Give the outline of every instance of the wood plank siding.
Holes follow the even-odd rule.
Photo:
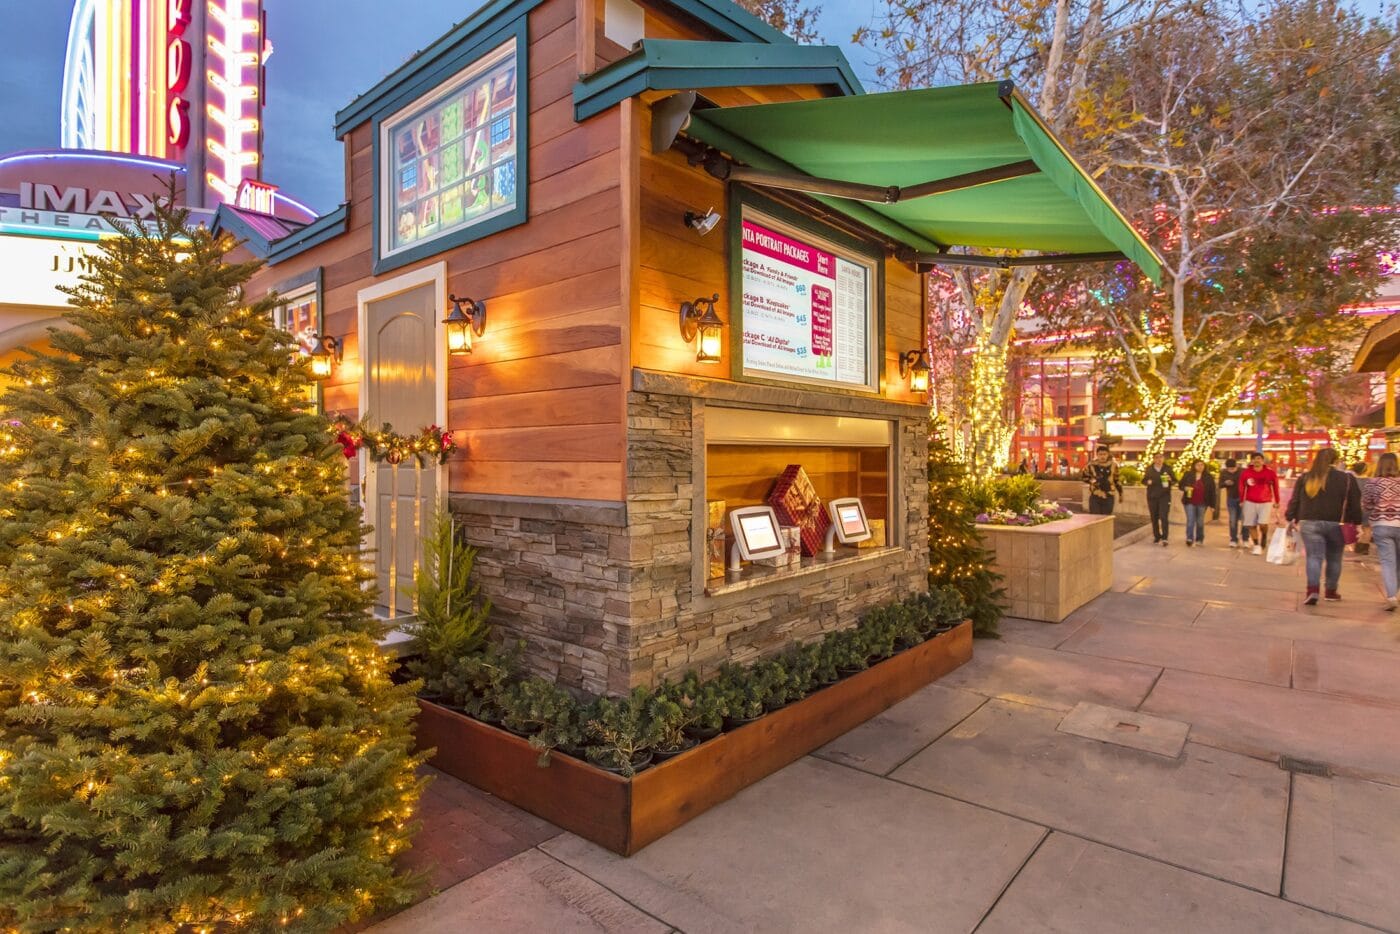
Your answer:
[[[604,35],[602,0],[546,0],[528,12],[528,222],[375,276],[373,244],[375,156],[371,114],[344,134],[348,221],[345,233],[261,271],[248,290],[253,295],[319,267],[322,271],[324,331],[344,341],[344,359],[324,388],[326,410],[358,416],[361,366],[357,334],[358,295],[364,289],[438,262],[447,264],[447,291],[487,302],[488,330],[469,356],[448,358],[448,424],[463,453],[451,460],[447,485],[452,493],[621,502],[627,495],[627,394],[633,367],[711,378],[729,377],[731,346],[727,334],[720,364],[700,364],[677,330],[680,303],[719,292],[718,313],[731,322],[727,217],[704,238],[683,226],[684,211],[714,208],[728,215],[725,186],[675,152],[652,153],[650,103],[669,92],[649,92],[576,123],[571,95],[578,78],[629,52]],[[898,353],[921,344],[921,277],[890,259],[886,264],[884,395],[896,401],[913,401],[897,371]],[[833,92],[830,87],[802,86],[700,89],[708,99],[725,106],[814,98]],[[722,35],[689,16],[646,7],[645,34],[653,38],[722,39]]]
[[[464,453],[450,462],[448,485],[450,492],[613,501],[622,499],[625,458],[624,385],[629,368],[623,339],[628,323],[621,292],[624,243],[620,161],[622,113],[616,108],[578,125],[573,119],[571,93],[580,71],[576,11],[589,6],[579,0],[547,0],[528,14],[529,129],[528,134],[529,222],[377,276],[373,276],[373,128],[367,120],[345,137],[350,216],[346,234],[262,272],[254,284],[284,281],[306,270],[322,267],[326,333],[345,338],[345,358],[325,388],[326,409],[357,416],[361,370],[356,329],[358,292],[435,262],[447,263],[447,291],[487,301],[488,328],[470,356],[448,358],[448,424]]]

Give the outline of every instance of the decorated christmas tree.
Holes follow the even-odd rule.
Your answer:
[[[990,556],[983,546],[976,530],[973,509],[965,497],[966,474],[962,464],[955,458],[936,423],[931,421],[928,449],[929,560],[928,582],[930,587],[951,584],[959,590],[967,604],[976,636],[995,636],[1002,611],[998,601],[1003,593],[999,576],[990,566]]]
[[[245,303],[242,289],[256,265],[224,263],[233,241],[187,226],[184,214],[162,209],[150,234],[133,229],[103,245],[52,344],[55,351],[15,365],[0,403],[0,794],[0,925],[28,930],[325,930],[403,896],[407,885],[390,861],[408,841],[420,786],[412,746],[410,688],[392,685],[369,606],[358,513],[347,503],[343,461],[324,420],[308,403],[308,372],[270,320],[270,302]]]

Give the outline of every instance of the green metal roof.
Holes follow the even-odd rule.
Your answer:
[[[725,87],[815,84],[835,86],[844,96],[865,93],[840,47],[831,46],[653,39],[644,39],[633,53],[578,81],[574,90],[575,119],[581,121],[643,91]]]
[[[988,258],[987,265],[1020,265],[1129,258],[1156,283],[1161,281],[1163,263],[1009,82],[693,111],[686,133],[756,170],[732,169],[731,179],[805,192],[924,254],[917,260],[934,263],[950,247],[1037,252],[1039,257]]]
[[[488,0],[473,13],[437,39],[410,57],[407,61],[336,113],[334,120],[336,138],[341,138],[353,128],[379,113],[390,111],[445,81],[462,68],[483,43],[489,43],[511,23],[540,5],[543,0]],[[729,0],[653,0],[661,5],[691,17],[729,41],[767,45],[795,45],[794,39]]]

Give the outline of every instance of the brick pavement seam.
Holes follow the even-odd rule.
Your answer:
[[[1144,859],[1234,887],[1271,898],[1334,918],[1352,923],[1385,934],[1400,934],[1400,928],[1392,929],[1383,928],[1371,923],[1276,895],[1270,892],[1190,867],[1080,833],[965,799],[945,792],[936,791],[890,776],[876,776],[843,763],[831,762],[836,765],[920,791],[1003,816],[1057,833],[1099,845],[1115,851]]]
[[[1039,839],[998,893],[969,934],[976,934],[1000,902],[1009,889],[1043,845],[1053,831],[1047,828],[1042,827],[1042,833]]]
[[[1221,742],[1208,741],[1213,737],[1208,733],[1197,735],[1193,723],[1192,730],[1188,737],[1188,741],[1208,748],[1241,756],[1277,766],[1280,757],[1285,755],[1316,761],[1316,757],[1300,753],[1294,753],[1284,750],[1265,752],[1249,750],[1240,746],[1225,745]],[[1331,771],[1331,776],[1393,787],[1400,787],[1400,775],[1374,772],[1329,762],[1324,762]]]
[[[572,865],[543,849],[538,844],[534,848],[550,859],[562,866],[588,879],[592,882],[643,914],[667,928],[670,934],[685,934],[683,929],[637,904],[606,884],[590,875],[582,869]]]
[[[1133,709],[1138,712],[1141,712],[1142,705],[1145,703],[1157,686],[1166,670],[1166,666],[1160,666],[1157,674],[1146,692]],[[1188,722],[1188,735],[1190,725]],[[1165,720],[1170,718],[1161,718]],[[1075,653],[1066,653],[1069,654],[1077,654]]]
[[[1283,853],[1280,876],[1278,898],[1285,898],[1288,853],[1291,834],[1291,827],[1293,822],[1292,815],[1296,776],[1295,772],[1289,771],[1288,777],[1287,796],[1284,824]]]
[[[970,712],[918,749],[902,759],[895,765],[879,775],[883,778],[905,764],[911,759],[945,736],[983,708],[992,698],[975,694],[975,692],[965,692],[982,697],[981,702]]]

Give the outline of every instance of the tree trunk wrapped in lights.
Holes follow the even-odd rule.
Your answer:
[[[1173,417],[1178,399],[1176,391],[1163,385],[1153,389],[1139,382],[1137,388],[1151,433],[1143,455],[1144,462],[1150,462],[1159,453],[1165,453],[1166,442],[1173,428]]]
[[[245,305],[241,290],[255,266],[224,263],[232,239],[185,226],[184,214],[161,208],[150,236],[136,229],[103,244],[48,355],[14,366],[15,385],[0,398],[0,727],[0,923],[23,930],[328,930],[407,894],[392,855],[408,845],[421,782],[413,749],[411,688],[392,685],[359,549],[363,528],[345,493],[343,460],[323,417],[309,409],[307,365],[293,362],[291,341],[270,320],[271,302]]]
[[[1007,346],[989,340],[979,340],[974,348],[971,371],[970,443],[967,461],[970,473],[977,479],[988,478],[1007,465],[1014,428],[1006,416],[1006,397],[1009,374]]]
[[[1241,389],[1232,379],[1219,394],[1207,397],[1197,408],[1195,423],[1195,432],[1182,455],[1181,464],[1189,465],[1198,459],[1209,462],[1214,452],[1220,431],[1233,406],[1238,403]]]
[[[1364,460],[1368,452],[1373,430],[1369,428],[1331,427],[1326,430],[1332,446],[1337,449],[1340,467],[1349,468],[1354,464]]]

